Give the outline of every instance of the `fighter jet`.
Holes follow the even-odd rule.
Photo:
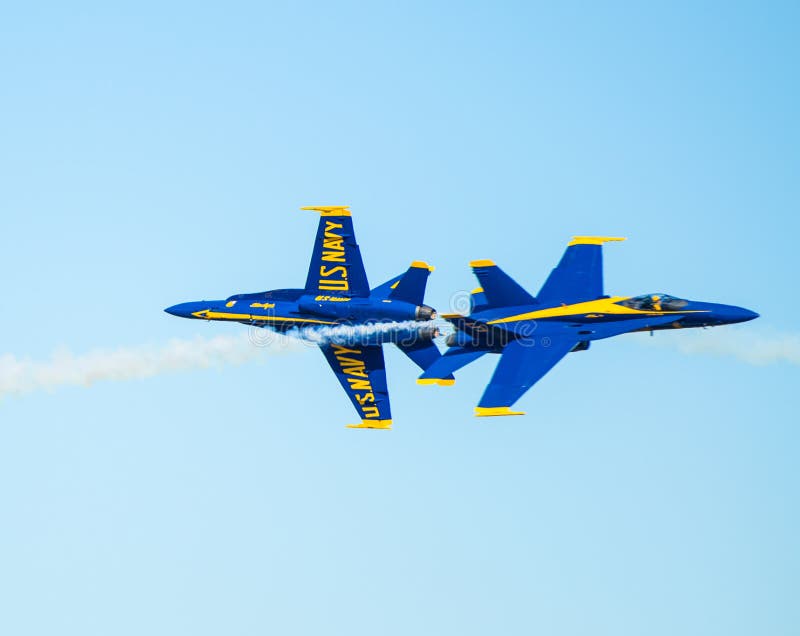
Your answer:
[[[370,291],[348,206],[303,207],[320,213],[320,218],[305,287],[301,289],[283,289],[233,295],[224,300],[187,302],[169,307],[165,311],[176,316],[195,319],[235,322],[269,328],[284,333],[293,329],[313,329],[346,325],[354,326],[381,323],[404,323],[397,329],[367,329],[365,334],[355,334],[345,342],[328,339],[319,347],[361,419],[361,423],[347,426],[351,428],[390,429],[392,423],[382,343],[393,342],[424,371],[442,355],[432,340],[438,333],[430,323],[437,315],[435,310],[423,302],[427,280],[433,269],[426,262],[414,261],[406,272]]]
[[[552,272],[536,296],[532,296],[490,260],[479,260],[469,263],[482,286],[471,292],[472,306],[470,315],[443,315],[456,329],[445,341],[450,348],[419,377],[420,384],[446,384],[452,373],[487,353],[501,354],[501,358],[475,412],[477,416],[524,415],[509,408],[568,353],[588,350],[592,341],[631,332],[715,326],[748,321],[758,317],[757,313],[741,307],[688,300],[661,293],[652,293],[632,297],[603,295],[602,244],[626,239],[613,237],[576,236],[572,239],[558,265]]]

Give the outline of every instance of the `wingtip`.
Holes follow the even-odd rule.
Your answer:
[[[455,384],[455,378],[418,378],[416,381],[417,384],[422,385],[430,385],[447,386],[451,386]]]
[[[525,415],[525,412],[517,411],[512,411],[509,407],[506,406],[502,407],[475,407],[475,417],[506,416]]]
[[[392,419],[382,420],[369,420],[365,419],[359,424],[350,424],[346,425],[347,428],[360,429],[368,429],[391,430],[392,426]]]

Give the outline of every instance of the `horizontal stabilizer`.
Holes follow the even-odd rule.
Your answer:
[[[396,276],[371,290],[370,295],[372,298],[379,299],[386,299],[393,290],[398,284],[400,280],[405,274],[405,273]]]
[[[420,384],[442,384],[442,380],[449,380],[453,379],[453,373],[459,369],[476,360],[485,354],[487,350],[483,349],[456,347],[452,347],[422,374],[417,381]],[[447,384],[453,382],[444,382]]]
[[[429,340],[425,341],[419,341],[409,343],[399,342],[394,344],[405,354],[419,367],[424,371],[431,367],[434,363],[441,359],[442,355],[436,344]]]
[[[421,261],[414,261],[406,272],[401,276],[388,295],[388,299],[393,300],[406,302],[417,305],[422,305],[424,302],[424,298],[427,282],[430,275],[434,268]]]
[[[536,304],[536,299],[526,291],[515,281],[503,271],[491,260],[477,260],[470,263],[474,273],[480,282],[483,296],[479,300],[485,300],[484,308],[493,308]]]

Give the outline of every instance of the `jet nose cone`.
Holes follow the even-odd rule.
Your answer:
[[[195,317],[191,314],[199,310],[198,303],[194,302],[187,302],[174,305],[167,308],[164,311],[174,316],[188,318]]]
[[[741,317],[740,322],[748,321],[761,317],[758,313],[747,309],[741,308]]]
[[[724,313],[725,322],[732,323],[737,323],[749,321],[759,317],[759,314],[748,309],[740,307],[730,306]]]

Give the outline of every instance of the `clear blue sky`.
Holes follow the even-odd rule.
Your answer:
[[[371,283],[378,284],[420,258],[436,265],[428,300],[444,310],[453,291],[474,287],[467,261],[491,257],[534,293],[573,233],[629,236],[606,249],[606,290],[622,295],[656,291],[755,308],[763,318],[740,328],[796,332],[799,171],[798,12],[797,3],[493,3],[113,3],[5,4],[0,11],[0,260],[3,273],[2,352],[44,360],[64,345],[77,352],[237,331],[241,326],[182,321],[161,312],[174,302],[303,284],[317,218],[300,205],[350,204]],[[294,634],[401,635],[790,635],[800,626],[798,366],[760,366],[644,346],[631,337],[598,343],[588,352],[570,356],[519,403],[527,417],[475,420],[471,413],[496,359],[489,357],[463,371],[453,388],[418,387],[414,366],[395,351],[387,352],[395,431],[347,431],[352,409],[318,353],[310,350],[250,364],[6,398],[0,404],[0,633],[17,636]]]

